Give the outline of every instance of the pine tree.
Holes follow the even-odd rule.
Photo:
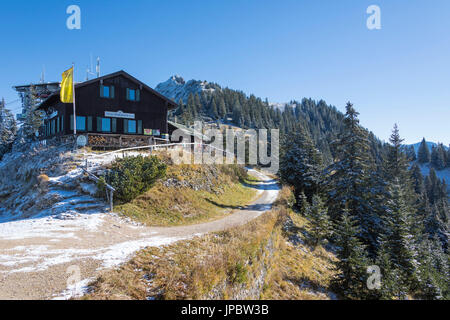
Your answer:
[[[430,152],[427,144],[425,138],[423,138],[418,150],[418,162],[422,164],[430,162]]]
[[[309,208],[307,215],[308,219],[309,219],[308,224],[313,245],[315,246],[319,245],[322,241],[330,235],[331,227],[331,223],[328,216],[327,209],[324,205],[323,201],[318,195],[314,195],[312,199],[312,204]]]
[[[431,159],[431,165],[437,170],[442,170],[444,169],[446,165],[445,154],[445,150],[442,144],[438,144],[438,146],[432,148]]]
[[[232,118],[235,125],[239,127],[243,127],[244,125],[244,120],[242,112],[242,108],[239,103],[237,101],[233,108]]]
[[[209,108],[209,113],[213,119],[218,119],[219,117],[219,116],[216,103],[214,97],[211,101]]]
[[[15,138],[17,131],[17,127],[16,122],[13,115],[9,110],[5,108],[6,105],[4,99],[0,102],[0,160],[4,154],[10,149],[11,145]]]
[[[226,116],[227,112],[227,111],[224,99],[221,97],[220,99],[219,97],[218,112],[220,117],[223,118]]]
[[[280,177],[283,182],[294,187],[296,198],[302,193],[306,194],[307,200],[311,202],[313,195],[318,193],[322,166],[322,157],[319,151],[317,150],[307,132],[300,126],[298,126],[296,131],[287,136],[282,146],[280,164]]]
[[[416,282],[417,260],[416,262],[417,255],[416,246],[418,242],[416,236],[413,232],[413,218],[414,216],[413,209],[408,202],[408,195],[405,194],[405,190],[401,184],[400,179],[397,178],[389,184],[389,188],[390,198],[387,203],[387,210],[383,220],[384,231],[380,238],[380,248],[388,252],[392,267],[397,273],[401,275],[398,286],[413,289]]]
[[[345,116],[343,131],[339,134],[337,139],[333,144],[336,161],[326,169],[327,174],[325,181],[325,186],[328,191],[327,205],[329,209],[330,216],[333,221],[337,221],[346,205],[350,215],[356,218],[360,227],[361,234],[359,235],[366,245],[369,245],[369,250],[373,255],[377,245],[376,238],[379,221],[378,215],[380,210],[376,201],[380,190],[378,186],[380,183],[376,174],[373,159],[370,157],[368,136],[367,131],[359,125],[358,114],[349,102],[346,107],[347,111]]]
[[[446,167],[450,168],[450,145],[449,145],[447,150],[446,163]]]
[[[332,282],[333,287],[335,287],[337,291],[341,293],[343,297],[351,299],[364,299],[368,294],[366,285],[368,260],[365,247],[360,241],[357,236],[360,232],[357,221],[351,216],[347,210],[344,210],[340,222],[335,225],[335,230],[337,250],[336,255],[338,259],[335,263],[335,267],[336,275]]]
[[[298,197],[297,204],[300,209],[300,213],[304,215],[305,216],[307,215],[309,211],[310,205],[304,192],[303,193],[302,191]]]
[[[421,195],[425,193],[425,189],[424,180],[422,173],[419,166],[415,163],[414,163],[411,168],[411,177],[412,175],[414,189],[416,194]]]
[[[381,287],[379,291],[379,299],[386,300],[391,300],[394,296],[398,299],[403,299],[406,297],[408,290],[407,286],[405,286],[401,278],[401,274],[394,269],[392,263],[390,254],[389,249],[386,245],[382,245],[378,253],[376,264],[380,267],[380,271],[382,276],[381,281]]]
[[[24,136],[29,139],[36,140],[36,134],[43,123],[42,117],[42,113],[37,109],[36,94],[34,86],[31,86],[30,91],[30,101],[29,105],[25,109],[25,120],[22,127]]]
[[[423,241],[419,249],[419,257],[420,263],[418,272],[419,282],[418,293],[421,299],[431,300],[448,299],[449,289],[449,284],[448,280],[450,276],[449,269],[448,259],[442,249],[439,239],[435,238],[428,238]]]

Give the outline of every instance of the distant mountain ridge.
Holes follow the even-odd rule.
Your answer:
[[[215,83],[211,83],[207,81],[194,80],[190,80],[186,82],[182,77],[178,75],[174,75],[164,82],[158,84],[155,88],[155,90],[167,97],[177,102],[181,99],[183,103],[187,103],[188,98],[190,94],[196,95],[196,93],[200,95],[204,92],[212,93],[216,90],[221,90],[221,87]]]

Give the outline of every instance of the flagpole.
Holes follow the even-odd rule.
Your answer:
[[[74,76],[75,72],[74,63],[72,65],[73,70],[72,71],[73,92],[73,114],[74,136],[76,136],[76,114],[75,97],[75,81]]]

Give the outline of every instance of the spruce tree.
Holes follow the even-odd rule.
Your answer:
[[[328,216],[327,209],[324,205],[323,201],[318,195],[314,195],[312,199],[312,204],[309,208],[307,215],[308,219],[309,219],[308,224],[313,245],[316,246],[320,244],[323,240],[330,236],[331,228],[331,223]]]
[[[281,149],[280,173],[281,181],[294,187],[296,198],[302,193],[306,194],[307,200],[311,202],[313,195],[318,193],[322,167],[322,157],[319,151],[317,150],[307,132],[301,127],[301,126],[297,126],[297,131],[286,136]]]
[[[334,262],[336,274],[332,282],[332,286],[345,298],[352,299],[364,299],[368,293],[366,284],[367,278],[367,267],[369,263],[365,247],[361,242],[357,236],[360,232],[357,221],[349,214],[348,210],[344,209],[340,222],[335,225],[335,231],[337,250],[336,255],[338,260]]]
[[[430,161],[430,152],[427,144],[425,138],[423,138],[418,150],[418,154],[417,159],[418,157],[418,162],[422,164],[431,162]]]
[[[17,127],[16,122],[13,115],[10,110],[6,109],[6,105],[3,97],[0,103],[0,159],[2,158],[3,154],[10,150],[12,142],[14,141],[17,131]]]
[[[449,145],[447,150],[446,163],[446,167],[450,168],[450,145]]]
[[[384,250],[389,254],[389,258],[392,264],[392,268],[400,275],[399,284],[402,288],[408,288],[413,289],[417,281],[416,277],[417,267],[417,254],[416,247],[418,242],[413,230],[414,215],[412,206],[408,201],[408,197],[398,177],[389,184],[390,199],[387,202],[387,208],[383,223],[384,231],[380,238],[380,250]]]
[[[343,129],[333,144],[336,161],[326,169],[325,187],[328,193],[327,201],[327,205],[329,209],[330,217],[337,222],[346,205],[350,215],[356,218],[359,224],[361,233],[359,236],[369,248],[372,255],[377,247],[376,238],[378,231],[379,220],[378,215],[380,210],[378,207],[377,198],[380,191],[378,178],[375,169],[374,161],[371,157],[367,131],[361,127],[359,123],[358,114],[353,107],[353,105],[349,102],[346,107],[347,112],[345,116]]]
[[[423,241],[419,249],[419,257],[420,263],[418,272],[419,282],[418,294],[421,299],[432,300],[449,299],[449,284],[448,280],[450,276],[449,269],[448,258],[442,248],[439,239],[435,238],[428,238]]]
[[[28,139],[35,140],[36,138],[36,134],[43,123],[41,111],[37,110],[37,105],[36,94],[34,86],[31,86],[30,91],[30,97],[29,101],[30,101],[29,105],[25,107],[25,120],[22,127],[23,131],[24,137]]]
[[[425,193],[425,189],[424,180],[420,167],[415,163],[414,163],[411,168],[411,173],[414,189],[416,194],[421,195]]]
[[[431,159],[431,165],[437,170],[442,170],[444,169],[446,165],[445,152],[444,148],[442,144],[438,144],[438,146],[432,148]]]

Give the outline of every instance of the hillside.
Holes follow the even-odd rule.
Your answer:
[[[219,85],[211,82],[194,80],[186,81],[178,76],[173,76],[168,80],[158,85],[156,90],[176,101],[182,98],[182,103],[179,108],[169,115],[170,119],[186,125],[192,125],[195,120],[206,121],[216,121],[220,123],[230,123],[242,128],[256,128],[279,129],[282,137],[296,131],[301,127],[307,130],[324,156],[326,162],[330,162],[333,157],[331,142],[336,139],[337,134],[342,130],[344,115],[333,106],[322,100],[316,101],[310,98],[305,98],[300,101],[292,101],[283,105],[270,103],[253,95],[248,95],[241,91],[228,88],[223,88]],[[371,142],[372,152],[377,160],[380,160],[383,144],[370,132],[369,137]]]

